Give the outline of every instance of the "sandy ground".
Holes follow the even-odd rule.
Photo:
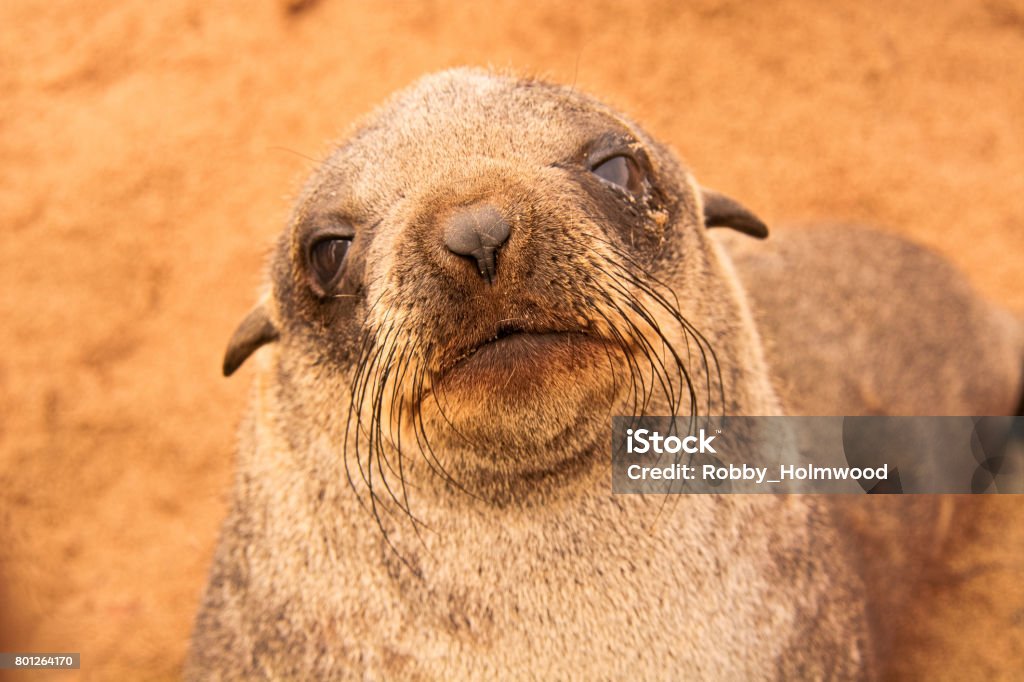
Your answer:
[[[576,84],[617,104],[675,146],[705,183],[741,198],[771,223],[824,218],[871,222],[930,244],[961,266],[984,294],[1024,314],[1024,288],[1019,287],[1024,244],[1024,3],[1003,0],[900,3],[722,2],[467,3],[255,2],[34,2],[5,0],[0,7],[0,503],[0,649],[82,651],[82,672],[53,674],[52,679],[164,679],[177,675],[231,480],[233,437],[247,391],[247,369],[230,382],[219,377],[220,355],[230,332],[254,299],[263,260],[304,174],[353,118],[423,72],[463,64],[503,66]],[[1024,499],[1003,498],[958,524],[946,561],[954,577],[935,583],[910,616],[895,673],[918,679],[1024,678]]]

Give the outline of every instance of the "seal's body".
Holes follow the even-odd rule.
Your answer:
[[[741,281],[728,254],[705,229],[722,225],[764,237],[765,226],[733,200],[700,188],[672,154],[618,113],[570,88],[459,69],[427,77],[374,112],[325,162],[307,186],[274,255],[267,294],[231,340],[224,366],[229,374],[261,345],[252,406],[243,426],[234,501],[220,541],[185,673],[194,679],[469,678],[662,678],[869,678],[875,673],[863,582],[822,499],[796,496],[658,497],[612,495],[609,484],[609,418],[615,414],[781,414],[782,408]]]
[[[959,272],[934,253],[890,235],[860,227],[844,225],[819,225],[775,231],[767,242],[733,239],[731,234],[721,234],[743,283],[771,369],[772,381],[788,415],[1006,415],[1020,398],[1022,333],[1020,321],[976,295]]]

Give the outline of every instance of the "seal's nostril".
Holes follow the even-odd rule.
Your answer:
[[[510,236],[510,226],[496,207],[486,204],[479,204],[462,209],[447,219],[443,231],[443,239],[446,246],[452,253],[475,260],[481,276],[490,283],[494,282],[496,275],[496,253]]]

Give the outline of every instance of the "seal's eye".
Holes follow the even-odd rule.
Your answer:
[[[311,247],[309,253],[309,260],[315,283],[323,293],[328,292],[338,280],[348,250],[352,239],[331,236],[318,240]]]
[[[630,191],[637,191],[640,187],[641,183],[639,170],[635,162],[630,158],[624,155],[615,155],[595,165],[591,170],[596,175],[605,181]]]

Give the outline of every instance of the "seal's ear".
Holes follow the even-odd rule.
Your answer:
[[[279,331],[271,319],[264,305],[260,303],[241,322],[230,339],[223,361],[223,374],[227,377],[234,373],[252,353],[262,346],[278,339]]]
[[[702,188],[701,192],[703,201],[705,226],[709,228],[723,226],[732,228],[751,236],[762,239],[768,237],[768,228],[761,220],[735,200],[714,191]]]

